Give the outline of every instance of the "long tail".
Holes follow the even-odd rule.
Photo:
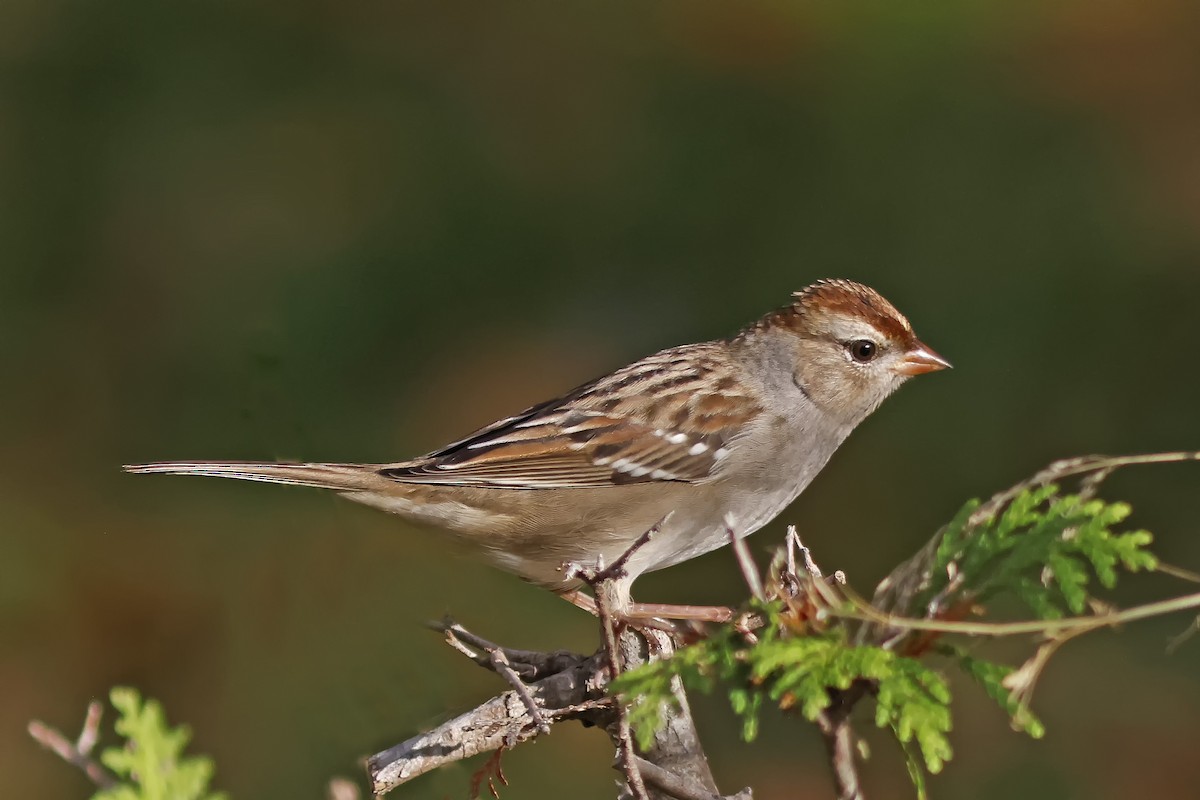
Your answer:
[[[230,478],[242,480],[330,489],[342,491],[370,491],[392,483],[378,473],[379,465],[352,464],[266,462],[179,461],[126,465],[122,468],[129,473],[193,475]]]

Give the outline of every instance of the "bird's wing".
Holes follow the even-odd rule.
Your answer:
[[[700,482],[716,474],[731,442],[761,410],[733,374],[712,356],[712,343],[665,350],[581,387],[564,396],[488,426],[466,438],[413,461],[383,466],[380,475],[402,482],[517,489],[602,487],[654,481]]]

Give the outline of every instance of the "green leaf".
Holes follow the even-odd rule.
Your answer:
[[[119,714],[114,729],[127,741],[123,747],[106,749],[101,755],[101,762],[112,771],[121,782],[117,786],[98,791],[92,800],[223,800],[225,794],[209,792],[208,786],[215,769],[209,758],[196,756],[182,756],[191,735],[186,727],[169,728],[161,705],[153,700],[142,701],[135,689],[117,687],[110,692],[110,701]]]
[[[850,627],[833,616],[823,632],[800,636],[781,623],[779,606],[758,607],[768,621],[753,645],[727,626],[710,638],[678,651],[671,659],[646,665],[623,675],[613,685],[624,697],[640,741],[650,741],[674,698],[670,682],[678,677],[688,689],[709,693],[718,683],[726,686],[731,708],[742,719],[744,739],[754,738],[762,705],[768,700],[815,721],[842,691],[867,689],[863,702],[873,702],[876,726],[890,728],[905,752],[919,796],[924,796],[924,772],[937,773],[950,758],[951,698],[946,679],[916,658],[904,655],[907,642],[916,653],[928,653],[931,642],[917,633],[889,640],[889,648],[850,644]],[[929,568],[907,609],[887,609],[924,618],[931,612],[951,617],[1005,595],[1016,598],[1040,618],[1049,620],[1086,612],[1094,586],[1113,587],[1122,570],[1156,569],[1158,561],[1148,549],[1153,537],[1145,531],[1114,531],[1131,515],[1130,505],[1059,493],[1058,485],[1046,484],[1023,489],[979,519],[979,500],[964,504],[942,531]],[[1013,727],[1037,739],[1045,733],[1041,721],[1004,685],[1014,668],[966,655],[943,642],[937,648],[950,651],[958,663],[1007,713]]]
[[[1015,698],[1003,682],[1014,671],[1012,667],[971,656],[961,652],[956,654],[960,665],[964,671],[977,682],[989,697],[996,701],[1009,716],[1014,729],[1025,733],[1035,739],[1043,738],[1045,731],[1044,725],[1030,710]]]
[[[875,690],[876,725],[893,729],[902,742],[914,741],[928,770],[935,773],[952,754],[947,736],[950,729],[950,693],[944,677],[914,660],[877,647],[848,645],[840,631],[828,634],[785,638],[767,635],[750,647],[729,636],[719,636],[679,650],[672,658],[648,664],[621,675],[613,685],[629,702],[630,721],[642,744],[650,742],[663,720],[662,709],[674,701],[670,686],[671,677],[679,677],[688,689],[710,692],[715,678],[730,684],[730,706],[743,722],[743,737],[749,741],[757,733],[758,715],[765,698],[787,708],[795,708],[808,720],[815,720],[832,702],[830,691],[846,691],[858,681],[869,681]]]
[[[979,507],[976,501],[966,504],[945,528],[934,557],[927,588],[916,596],[908,612],[922,615],[927,604],[936,596],[942,609],[989,601],[1002,594],[1012,594],[1041,619],[1060,618],[1065,610],[1081,614],[1087,607],[1092,574],[1100,585],[1110,589],[1118,582],[1118,567],[1131,571],[1156,568],[1157,560],[1147,549],[1153,538],[1145,531],[1114,533],[1112,528],[1126,520],[1132,511],[1127,503],[1110,503],[1097,499],[1083,500],[1075,495],[1059,495],[1057,485],[1049,484],[1020,491],[998,513],[976,522],[975,528],[967,528],[971,514]],[[958,576],[950,592],[950,574]]]

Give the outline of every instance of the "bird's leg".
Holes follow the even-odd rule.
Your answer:
[[[725,606],[705,606],[631,602],[625,611],[624,618],[631,621],[652,619],[679,620],[703,622],[723,623],[731,621],[734,615],[733,609]]]
[[[595,599],[591,596],[578,589],[573,589],[561,592],[558,592],[559,596],[581,609],[594,616],[598,616],[598,608]]]
[[[566,578],[578,578],[591,587],[594,593],[602,591],[607,585],[611,591],[605,611],[613,622],[645,627],[660,627],[671,632],[673,625],[653,625],[654,621],[677,620],[699,622],[729,622],[735,615],[731,608],[720,606],[699,606],[632,602],[628,592],[633,579],[626,570],[626,564],[636,551],[648,543],[674,512],[670,512],[644,533],[608,567],[604,567],[602,558],[593,567],[571,562],[562,565]],[[601,617],[601,610],[596,597],[590,596],[576,588],[557,592],[567,601],[596,616]]]
[[[665,620],[680,620],[721,623],[731,621],[734,615],[733,609],[725,606],[702,606],[630,602],[627,606],[614,614],[618,621],[639,623],[656,619]],[[559,594],[567,601],[593,615],[598,615],[595,598],[578,589],[573,589]]]

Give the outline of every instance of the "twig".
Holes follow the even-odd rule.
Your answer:
[[[670,690],[672,695],[671,710],[665,718],[665,725],[655,732],[653,740],[641,754],[644,759],[661,767],[699,791],[720,795],[697,731],[682,682],[677,676],[671,679]],[[649,628],[637,631],[625,630],[619,638],[622,660],[626,669],[636,668],[652,660],[670,658],[680,644],[673,635],[659,629]],[[661,800],[671,795],[657,788],[651,794],[653,800]],[[615,720],[609,729],[610,736],[615,739]]]
[[[1017,707],[1011,716],[1015,726],[1019,720],[1029,719],[1029,710],[1036,685],[1050,658],[1069,640],[1089,632],[1081,629],[1062,633],[1048,638],[1039,645],[1033,655],[1019,668],[1011,672],[1001,681],[1001,685],[1010,692],[1010,697],[1017,702]]]
[[[578,577],[593,587],[603,582],[619,579],[625,575],[625,567],[631,557],[644,546],[660,531],[662,526],[672,517],[675,511],[670,511],[643,533],[608,567],[604,567],[602,563],[597,563],[594,569],[588,569],[585,565],[575,564],[566,564],[566,572],[569,577]]]
[[[1094,494],[1102,482],[1118,469],[1129,466],[1186,462],[1200,460],[1200,451],[1180,451],[1176,452],[1122,456],[1088,456],[1056,461],[1026,480],[994,495],[975,510],[964,525],[967,532],[984,524],[1022,492],[1072,477],[1083,476],[1080,492],[1085,497]],[[895,568],[876,588],[872,602],[874,607],[886,612],[907,610],[918,593],[928,587],[935,557],[946,531],[944,525],[919,552]],[[960,590],[967,577],[953,562],[948,565],[949,579],[941,590],[929,600],[924,611],[925,619],[934,620],[942,615],[946,600]],[[861,644],[874,637],[888,648],[904,635],[874,630],[868,625],[860,627],[855,636],[855,641]],[[1164,567],[1163,572],[1187,578],[1193,577],[1188,571]],[[958,630],[945,632],[978,633],[982,635],[1008,635],[979,631]],[[1032,629],[1018,632],[1036,632],[1042,629]]]
[[[1180,451],[1176,452],[1119,456],[1086,456],[1056,461],[1030,478],[1015,485],[1009,489],[994,496],[976,510],[967,525],[976,525],[992,515],[1001,507],[1025,490],[1075,476],[1100,474],[1098,478],[1094,476],[1084,487],[1085,491],[1094,492],[1100,482],[1116,470],[1127,466],[1170,463],[1200,460],[1200,451]]]
[[[510,747],[547,731],[551,722],[590,713],[605,696],[606,678],[601,674],[607,670],[609,679],[620,673],[621,660],[612,608],[613,583],[624,575],[624,567],[630,556],[649,541],[670,513],[642,535],[609,567],[597,563],[593,569],[577,564],[567,565],[568,575],[578,577],[593,587],[604,637],[603,662],[609,669],[599,670],[598,657],[565,659],[563,654],[547,654],[503,648],[476,635],[449,619],[431,626],[443,632],[449,645],[479,664],[497,672],[509,681],[513,689],[427,733],[410,739],[368,758],[367,767],[374,794],[380,795],[424,772],[478,753]],[[649,800],[649,796],[633,761],[636,755],[626,713],[615,701],[611,707],[616,717],[615,745],[632,793],[637,800]],[[529,685],[521,682],[518,664],[543,668],[553,665],[564,668]],[[489,654],[477,653],[467,643]]]
[[[858,774],[858,764],[856,756],[856,739],[850,719],[854,707],[868,692],[872,685],[869,681],[858,680],[845,690],[830,690],[830,705],[817,716],[816,723],[825,741],[835,785],[838,800],[863,800],[863,794]]]
[[[1200,608],[1200,593],[1144,604],[1120,611],[1106,614],[1000,623],[946,621],[910,618],[881,612],[847,587],[843,590],[854,608],[830,608],[829,613],[842,617],[910,630],[931,631],[943,633],[993,637],[1032,634],[1052,635],[1068,631],[1087,630],[1120,625],[1129,622],[1196,608]]]
[[[613,741],[630,793],[639,800],[656,800],[667,795],[649,792],[637,767],[637,755],[625,710],[606,692],[608,681],[626,666],[644,662],[652,649],[664,656],[674,651],[674,640],[658,630],[648,629],[639,636],[630,631],[618,638],[612,598],[630,556],[649,541],[666,517],[636,540],[610,567],[565,564],[566,572],[592,586],[604,636],[604,648],[589,658],[564,652],[544,653],[503,648],[469,631],[448,618],[430,626],[444,634],[449,645],[473,661],[504,676],[514,688],[427,733],[409,739],[370,757],[366,764],[373,794],[378,796],[434,768],[481,753],[510,747],[539,735],[553,723],[573,718],[605,729]],[[681,682],[671,683],[676,703],[664,729],[658,732],[644,759],[676,775],[679,781],[692,783],[718,797],[706,756],[701,748]],[[539,713],[546,724],[539,724]]]
[[[571,577],[577,577],[590,586],[593,592],[603,637],[603,651],[607,657],[610,677],[615,678],[621,674],[622,668],[614,611],[615,582],[626,576],[625,566],[634,553],[647,544],[673,514],[671,510],[639,537],[607,568],[600,560],[592,568],[579,564],[566,564],[566,574]],[[641,774],[636,765],[637,756],[626,708],[619,702],[615,709],[616,716],[615,737],[617,763],[624,773],[629,791],[634,800],[650,800]]]
[[[825,742],[832,771],[838,800],[863,800],[855,756],[854,735],[850,720],[851,712],[864,693],[865,685],[861,682],[844,691],[831,692],[831,704],[818,715],[816,722]],[[810,600],[822,613],[838,606],[840,601],[806,546],[802,542],[795,527],[789,525],[786,538],[787,556],[787,567],[793,579],[799,585],[807,585]],[[805,575],[802,579],[797,570],[796,553],[800,555]],[[836,583],[845,584],[845,576],[838,572],[833,576]]]
[[[550,732],[550,726],[537,703],[530,694],[528,690],[500,647],[489,650],[489,655],[492,667],[499,674],[506,679],[526,707],[532,721],[540,733],[544,734]]]
[[[617,762],[625,777],[630,796],[636,800],[649,800],[649,795],[642,774],[637,765],[638,757],[633,743],[632,734],[626,711],[622,708],[618,713],[618,751]]]
[[[550,653],[503,647],[484,638],[467,629],[448,616],[439,621],[427,623],[428,627],[443,633],[447,644],[480,666],[495,671],[490,656],[484,654],[494,651],[502,652],[512,669],[526,681],[539,679],[565,670],[582,660],[582,656],[561,650]],[[476,648],[483,653],[477,652],[471,648]]]
[[[612,678],[619,676],[622,671],[616,639],[616,628],[612,610],[613,606],[611,578],[602,578],[593,585],[597,607],[597,614],[601,627],[603,650],[607,658],[610,674]],[[603,570],[595,574],[602,574]]]
[[[430,731],[413,737],[368,758],[366,765],[373,795],[381,795],[420,775],[449,763],[532,739],[540,734],[528,707],[515,690],[510,690],[451,720]],[[611,707],[613,701],[606,696],[602,664],[599,656],[579,659],[573,666],[528,685],[528,692],[550,723],[571,719],[586,719]]]
[[[796,551],[801,554],[805,571],[812,579],[820,579],[824,577],[822,572],[813,559],[809,548],[803,544],[794,525],[789,525],[787,531],[786,539],[787,553],[787,568],[794,575],[798,575],[796,561]]]
[[[761,602],[765,597],[762,580],[756,565],[743,538],[737,536],[734,521],[731,515],[725,515],[725,525],[729,539],[743,577],[752,597]]]
[[[593,591],[604,638],[603,649],[589,658],[562,653],[550,654],[502,648],[448,620],[437,626],[451,646],[477,663],[506,677],[513,689],[430,732],[410,739],[368,760],[373,789],[377,795],[433,768],[482,752],[495,751],[535,737],[560,720],[576,719],[605,729],[613,742],[629,794],[640,800],[674,797],[680,800],[721,800],[692,721],[681,681],[673,677],[671,687],[676,703],[653,742],[638,754],[623,707],[606,693],[609,678],[657,656],[667,656],[679,642],[656,629],[620,631],[614,618],[615,602],[629,599],[614,593],[627,588],[627,567],[635,552],[652,539],[669,515],[635,540],[611,565],[565,565],[568,576],[581,578]],[[923,609],[934,618],[914,619],[906,617],[910,603],[927,584],[941,532],[919,553],[884,579],[871,605],[845,586],[830,585],[793,531],[789,531],[787,570],[782,573],[774,561],[768,577],[803,596],[804,624],[835,618],[856,619],[865,623],[855,635],[858,642],[871,627],[884,632],[916,631],[993,637],[1037,633],[1051,639],[1006,686],[1021,701],[1051,650],[1077,633],[1172,612],[1200,609],[1200,593],[1112,612],[1054,620],[1038,620],[1004,623],[962,621],[950,612],[971,610],[953,604],[943,620],[936,617],[937,608]],[[850,718],[852,710],[872,687],[861,680],[844,691],[830,690],[831,705],[816,720],[826,742],[840,800],[861,800],[856,741]],[[1185,452],[1111,458],[1093,457],[1056,462],[1033,477],[982,504],[967,525],[977,525],[1029,487],[1083,475],[1080,492],[1091,493],[1116,469],[1130,465],[1200,460],[1200,453]],[[761,595],[761,579],[744,543],[730,533],[730,541],[751,594]],[[1159,571],[1185,578],[1196,577],[1163,565]],[[956,590],[967,577],[951,574],[949,580]],[[735,798],[750,797],[746,789]]]
[[[85,715],[85,720],[79,736],[76,742],[76,749],[82,754],[88,757],[99,739],[99,730],[103,712],[103,703],[93,700],[88,705]]]
[[[834,779],[838,800],[863,800],[863,795],[860,785],[855,754],[854,734],[849,719],[849,714],[827,709],[818,715],[816,722],[824,738]]]
[[[530,694],[524,679],[535,679],[564,669],[579,661],[579,657],[561,651],[553,654],[504,648],[474,634],[447,617],[440,623],[431,623],[431,627],[444,631],[446,641],[452,648],[465,655],[476,663],[492,670],[505,679],[525,705],[533,722],[541,734],[549,733],[550,726],[537,703]],[[463,638],[485,651],[486,655],[474,651],[464,643]]]
[[[1185,630],[1168,640],[1166,647],[1166,653],[1169,655],[1177,651],[1179,648],[1200,631],[1200,616],[1196,616]]]
[[[1200,573],[1160,561],[1154,568],[1154,571],[1192,583],[1200,583]]]
[[[613,679],[621,674],[622,666],[617,643],[615,622],[612,613],[613,576],[622,574],[601,569],[596,575],[610,575],[593,584],[598,614],[603,634],[604,650],[607,656],[610,674]],[[626,708],[618,702],[616,709],[617,732],[616,739],[618,763],[624,772],[630,793],[635,800],[650,800],[640,772],[635,765],[636,754]],[[650,539],[645,533],[616,563],[626,560],[631,551]]]
[[[32,738],[44,747],[52,751],[68,763],[82,770],[93,783],[101,788],[110,788],[118,785],[118,781],[102,766],[90,757],[91,752],[97,742],[103,707],[99,701],[92,701],[88,707],[83,727],[79,736],[75,743],[70,742],[62,733],[37,720],[33,720],[28,724],[27,729]]]
[[[567,577],[577,577],[590,586],[593,592],[603,637],[603,651],[607,657],[610,677],[615,678],[621,674],[622,668],[616,633],[616,623],[613,612],[614,604],[615,582],[626,576],[625,566],[634,553],[647,544],[673,514],[672,510],[642,534],[610,565],[606,567],[601,560],[591,568],[584,565],[573,563],[564,566]],[[641,774],[635,766],[636,752],[626,710],[619,702],[616,707],[616,733],[617,761],[625,775],[628,788],[634,800],[650,800]]]

